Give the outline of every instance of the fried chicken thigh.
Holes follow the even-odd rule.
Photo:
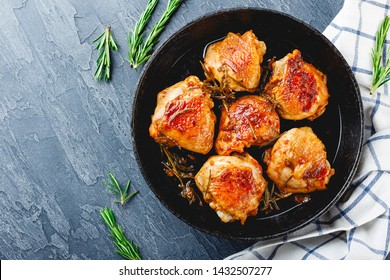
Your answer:
[[[221,41],[212,44],[207,48],[204,61],[204,65],[206,72],[222,84],[226,82],[229,88],[234,91],[253,91],[259,84],[261,72],[260,64],[262,63],[264,55],[266,51],[266,46],[264,42],[258,40],[254,33],[251,30],[246,32],[242,35],[229,32],[227,36]]]
[[[215,145],[216,152],[220,155],[228,155],[232,152],[243,152],[245,147],[247,148],[251,146],[262,146],[268,143],[279,135],[280,129],[280,122],[279,117],[271,103],[264,98],[256,95],[247,95],[239,98],[227,108],[223,107],[222,110],[218,134]]]
[[[265,88],[266,93],[274,99],[277,106],[277,111],[282,118],[292,120],[301,120],[306,118],[312,121],[323,113],[328,102],[329,95],[327,87],[327,80],[326,76],[312,65],[304,61],[299,50],[295,50],[288,54],[283,58],[277,61],[272,64],[272,75]]]
[[[334,172],[327,160],[327,155],[324,144],[321,141],[315,134],[310,127],[292,128],[283,134],[274,145],[272,149],[267,150],[265,154],[264,160],[268,167],[266,172],[270,178],[277,186],[282,193],[308,193],[317,190],[324,190]]]
[[[149,134],[156,142],[165,144],[167,146],[178,146],[187,150],[203,154],[207,154],[213,146],[214,130],[216,118],[212,110],[214,104],[208,92],[204,90],[202,82],[195,76],[190,76],[184,80],[158,93],[157,100],[157,104],[149,130]]]
[[[244,224],[248,216],[254,216],[257,214],[261,196],[262,196],[267,184],[262,175],[262,169],[259,163],[247,153],[228,156],[222,156],[216,155],[210,157],[195,176],[195,182],[202,194],[204,199],[220,218],[225,223],[237,220]]]

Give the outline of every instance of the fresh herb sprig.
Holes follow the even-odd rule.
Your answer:
[[[386,38],[390,25],[390,17],[386,16],[381,23],[376,35],[375,45],[373,49],[371,54],[373,69],[372,81],[370,93],[371,94],[375,93],[380,87],[390,80],[390,48],[387,49],[387,58],[386,62],[384,66],[382,64],[382,60],[383,50]]]
[[[118,203],[120,203],[123,207],[127,201],[132,197],[138,193],[138,191],[135,191],[129,194],[128,192],[130,188],[131,183],[130,179],[128,182],[124,190],[123,191],[117,180],[112,174],[113,173],[109,173],[108,176],[109,177],[111,182],[103,182],[107,187],[108,190],[119,196],[119,199],[114,201]]]
[[[147,38],[143,44],[139,46],[138,50],[136,53],[133,63],[130,60],[131,67],[136,68],[147,61],[150,57],[154,46],[158,43],[158,39],[160,35],[164,29],[167,23],[172,16],[182,3],[182,0],[169,0],[166,9],[161,17],[157,23],[153,27]]]
[[[122,228],[117,224],[115,217],[112,210],[108,208],[104,208],[104,209],[100,211],[101,216],[103,220],[110,229],[110,233],[114,241],[115,245],[118,249],[117,253],[126,259],[133,260],[141,260],[141,257],[138,246],[134,245],[132,241],[127,240]]]
[[[128,60],[131,66],[135,65],[136,63],[136,55],[141,44],[144,33],[144,30],[149,19],[156,7],[159,1],[160,0],[149,0],[145,10],[144,11],[141,15],[140,18],[136,24],[134,29],[132,30],[131,35],[128,40],[129,47]]]
[[[104,74],[104,80],[108,81],[110,78],[111,67],[110,50],[114,51],[118,50],[118,45],[114,39],[112,35],[110,26],[106,26],[106,27],[103,33],[92,42],[99,42],[96,47],[100,52],[98,57],[96,61],[98,66],[94,74],[95,79],[101,80]]]

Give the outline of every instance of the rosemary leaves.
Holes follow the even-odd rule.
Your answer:
[[[375,45],[373,49],[371,54],[373,70],[371,87],[370,94],[375,93],[379,88],[390,80],[390,46],[387,50],[387,55],[386,64],[382,65],[383,50],[386,38],[390,25],[390,16],[386,16],[381,23],[376,35]]]
[[[166,9],[161,17],[157,23],[153,27],[153,28],[144,42],[141,44],[142,40],[143,30],[153,11],[155,6],[158,1],[150,0],[147,5],[145,12],[142,14],[140,19],[137,23],[135,28],[132,32],[132,37],[128,41],[130,50],[129,51],[129,63],[132,68],[136,68],[147,61],[150,57],[152,53],[154,46],[159,42],[158,39],[170,19],[181,4],[183,0],[169,0]]]
[[[129,194],[128,192],[130,188],[131,181],[129,180],[124,190],[121,188],[117,180],[112,174],[113,173],[109,173],[108,176],[109,177],[111,182],[103,182],[107,187],[108,190],[119,196],[119,199],[115,200],[116,203],[121,203],[122,206],[131,198],[139,192],[135,191]]]
[[[271,188],[270,190],[267,186],[262,197],[260,201],[264,207],[260,208],[263,213],[268,214],[274,211],[275,210],[280,210],[277,201],[281,199],[289,197],[291,193],[284,194],[278,193],[280,192],[275,191],[275,184],[272,184]]]
[[[160,0],[149,0],[145,10],[141,15],[134,28],[129,35],[128,41],[129,47],[128,56],[128,60],[132,68],[136,68],[147,61],[151,56],[154,46],[159,42],[158,39],[170,19],[181,4],[183,0],[169,0],[166,9],[157,23],[153,27],[150,33],[143,43],[144,32],[147,24],[159,1]],[[97,64],[97,68],[94,73],[95,80],[99,80],[103,79],[107,82],[111,77],[111,64],[110,51],[118,51],[118,45],[112,35],[110,26],[107,26],[102,34],[93,41],[93,43],[98,42],[96,48],[100,51],[96,60]]]
[[[116,252],[124,258],[131,260],[141,260],[141,256],[139,252],[139,248],[133,242],[128,240],[125,235],[123,230],[117,223],[114,215],[112,210],[108,208],[104,208],[104,209],[100,211],[101,217],[102,219],[110,229],[110,233],[113,239],[114,239],[114,243],[118,250]]]
[[[160,0],[149,0],[147,6],[145,10],[141,15],[133,30],[131,31],[131,35],[128,40],[129,47],[128,58],[131,67],[133,67],[137,63],[136,59],[137,53],[139,48],[142,43],[142,38],[144,34],[144,30],[149,19],[156,7],[159,1]]]
[[[180,195],[188,200],[191,205],[197,198],[199,200],[199,204],[202,205],[202,201],[193,188],[194,183],[193,178],[195,169],[193,165],[189,164],[190,156],[186,159],[170,151],[165,145],[160,143],[160,147],[162,155],[165,159],[161,162],[164,168],[165,173],[170,177],[175,177],[179,182],[179,186],[181,189]]]
[[[102,34],[93,41],[94,42],[100,41],[95,48],[101,51],[100,52],[98,57],[96,61],[98,66],[94,74],[95,79],[100,80],[104,77],[104,80],[107,81],[110,79],[111,65],[110,52],[111,50],[116,51],[118,50],[118,45],[114,39],[112,35],[110,26],[107,26]]]

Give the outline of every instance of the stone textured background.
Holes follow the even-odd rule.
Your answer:
[[[130,136],[131,111],[135,87],[141,71],[131,70],[127,62],[127,34],[132,29],[148,0],[2,0],[0,20],[0,228],[0,259],[119,259],[105,226],[100,219],[99,210],[106,206],[113,209],[118,220],[131,240],[140,245],[142,257],[146,259],[220,259],[247,247],[250,243],[220,239],[195,230],[178,219],[160,204],[145,182],[136,163]],[[162,35],[160,43],[189,22],[206,13],[234,7],[261,7],[285,12],[305,21],[320,31],[324,29],[342,7],[343,0],[283,0],[233,1],[219,0],[203,1],[187,0],[179,9]],[[103,30],[106,24],[112,25],[112,31],[120,46],[119,52],[113,56],[113,70],[111,83],[97,82],[93,77],[97,53],[92,42]],[[130,177],[133,187],[140,193],[123,209],[113,203],[114,198],[101,183],[111,171],[124,185]],[[161,0],[151,20],[155,22],[165,8],[167,0]]]

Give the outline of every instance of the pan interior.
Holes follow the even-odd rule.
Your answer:
[[[205,16],[191,23],[176,33],[156,51],[142,73],[136,92],[132,120],[132,133],[137,159],[144,177],[158,199],[173,213],[185,222],[198,229],[217,236],[236,239],[259,240],[277,237],[302,227],[329,209],[341,196],[351,182],[359,160],[362,143],[363,125],[362,106],[359,90],[351,70],[342,56],[332,44],[321,34],[306,24],[287,15],[269,10],[242,9],[224,11]],[[200,62],[203,58],[204,49],[209,43],[224,37],[228,32],[243,33],[251,28],[258,38],[266,43],[267,51],[264,62],[272,57],[281,58],[294,49],[299,49],[306,60],[327,75],[330,98],[326,111],[321,117],[313,121],[281,121],[281,131],[294,127],[310,126],[323,142],[327,150],[329,160],[336,172],[328,185],[328,190],[313,193],[310,202],[300,204],[280,201],[280,210],[267,215],[261,212],[256,217],[249,217],[244,226],[237,222],[225,224],[221,222],[215,212],[206,205],[200,206],[196,203],[189,205],[188,201],[179,196],[180,190],[175,179],[167,177],[161,165],[161,154],[159,146],[149,135],[148,131],[156,104],[157,93],[191,75],[196,75],[202,80],[204,76]],[[262,163],[262,148],[250,148],[248,152]],[[213,152],[199,159],[204,162]],[[219,116],[217,103],[215,115]]]

